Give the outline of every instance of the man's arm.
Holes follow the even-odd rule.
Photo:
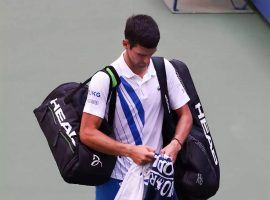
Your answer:
[[[176,138],[177,139],[172,139],[170,143],[165,147],[161,150],[161,153],[170,156],[173,160],[174,163],[175,161],[178,153],[181,149],[183,144],[187,137],[190,132],[192,125],[193,121],[191,113],[189,108],[187,104],[184,105],[178,109],[175,110],[175,113],[176,111],[178,117],[178,121],[175,132],[174,138]]]
[[[81,142],[93,149],[107,154],[119,156],[126,156],[131,158],[136,164],[141,165],[145,164],[152,161],[154,157],[154,151],[151,147],[145,146],[141,146],[143,145],[138,146],[130,144],[125,144],[117,141],[111,138],[98,130],[102,122],[102,118],[87,113],[83,113],[81,122],[80,133],[80,138]]]

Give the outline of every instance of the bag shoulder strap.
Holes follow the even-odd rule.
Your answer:
[[[120,78],[118,74],[113,66],[107,66],[100,71],[102,71],[106,73],[110,78],[110,84],[109,91],[107,99],[107,103],[109,100],[109,104],[108,121],[109,125],[112,126],[113,124],[115,110],[116,98],[116,89],[117,87],[121,82]]]
[[[163,136],[163,142],[164,146],[169,143],[173,136],[175,131],[175,126],[171,108],[169,100],[168,90],[167,83],[167,79],[165,66],[164,59],[163,57],[152,57],[153,64],[156,71],[159,84],[160,85],[161,99],[164,110],[164,115],[162,132]]]
[[[113,66],[107,66],[101,70],[99,71],[102,71],[106,73],[110,78],[110,89],[115,88],[119,85],[121,81],[119,76],[117,72]]]
[[[167,79],[165,66],[164,59],[163,57],[152,57],[152,62],[153,60],[154,67],[156,71],[158,80],[160,87],[162,102],[162,104],[164,108],[164,113],[165,115],[169,114],[171,110],[170,107],[169,103],[168,94]]]
[[[68,95],[67,95],[65,99],[64,98],[65,103],[69,103],[74,95],[89,82],[90,82],[92,78],[97,72],[102,71],[108,75],[110,79],[110,84],[109,91],[107,99],[107,103],[108,102],[110,98],[110,100],[108,118],[108,122],[112,127],[113,122],[115,109],[116,99],[116,89],[118,85],[119,85],[121,81],[118,74],[114,68],[113,66],[107,66],[102,69],[98,71],[92,76],[79,85],[77,88]]]

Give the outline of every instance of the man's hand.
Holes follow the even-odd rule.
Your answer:
[[[164,154],[172,158],[173,162],[174,163],[175,163],[178,153],[181,149],[181,145],[175,140],[172,140],[170,143],[161,150],[161,154],[164,155]]]
[[[178,121],[176,127],[174,138],[170,143],[161,150],[161,154],[166,154],[166,155],[171,157],[174,163],[176,161],[177,155],[181,149],[181,146],[180,141],[183,143],[188,136],[188,135],[190,132],[192,125],[193,122],[192,115],[188,106],[188,104],[186,104],[181,107],[175,110],[176,113],[178,117]]]
[[[144,146],[142,145],[136,146],[132,145],[129,151],[128,156],[129,157],[138,165],[144,165],[148,163],[153,161],[154,159],[155,150],[152,148],[148,146]]]

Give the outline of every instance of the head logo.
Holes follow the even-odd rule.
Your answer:
[[[91,164],[91,166],[95,167],[96,166],[100,165],[102,168],[102,162],[101,162],[99,157],[97,155],[93,154],[93,160]]]
[[[70,139],[73,145],[76,146],[76,143],[74,137],[76,137],[77,134],[76,133],[74,130],[72,131],[73,128],[72,127],[65,115],[62,109],[60,104],[58,103],[57,102],[58,99],[57,98],[51,101],[50,100],[50,104],[54,107],[53,108],[54,113],[57,118],[59,123],[65,131],[65,133]],[[55,124],[56,122],[56,121],[53,117]]]
[[[203,112],[202,106],[201,106],[200,102],[195,105],[195,109],[197,109],[199,114],[197,115],[199,119],[205,136],[208,141],[210,150],[212,154],[213,159],[215,164],[218,165],[218,161],[217,157],[213,144],[212,139],[210,135],[210,131],[206,120],[205,115]]]

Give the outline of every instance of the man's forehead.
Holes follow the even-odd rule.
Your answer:
[[[155,48],[146,48],[140,45],[137,45],[133,47],[134,51],[138,54],[145,55],[151,55],[156,52],[157,49]]]

